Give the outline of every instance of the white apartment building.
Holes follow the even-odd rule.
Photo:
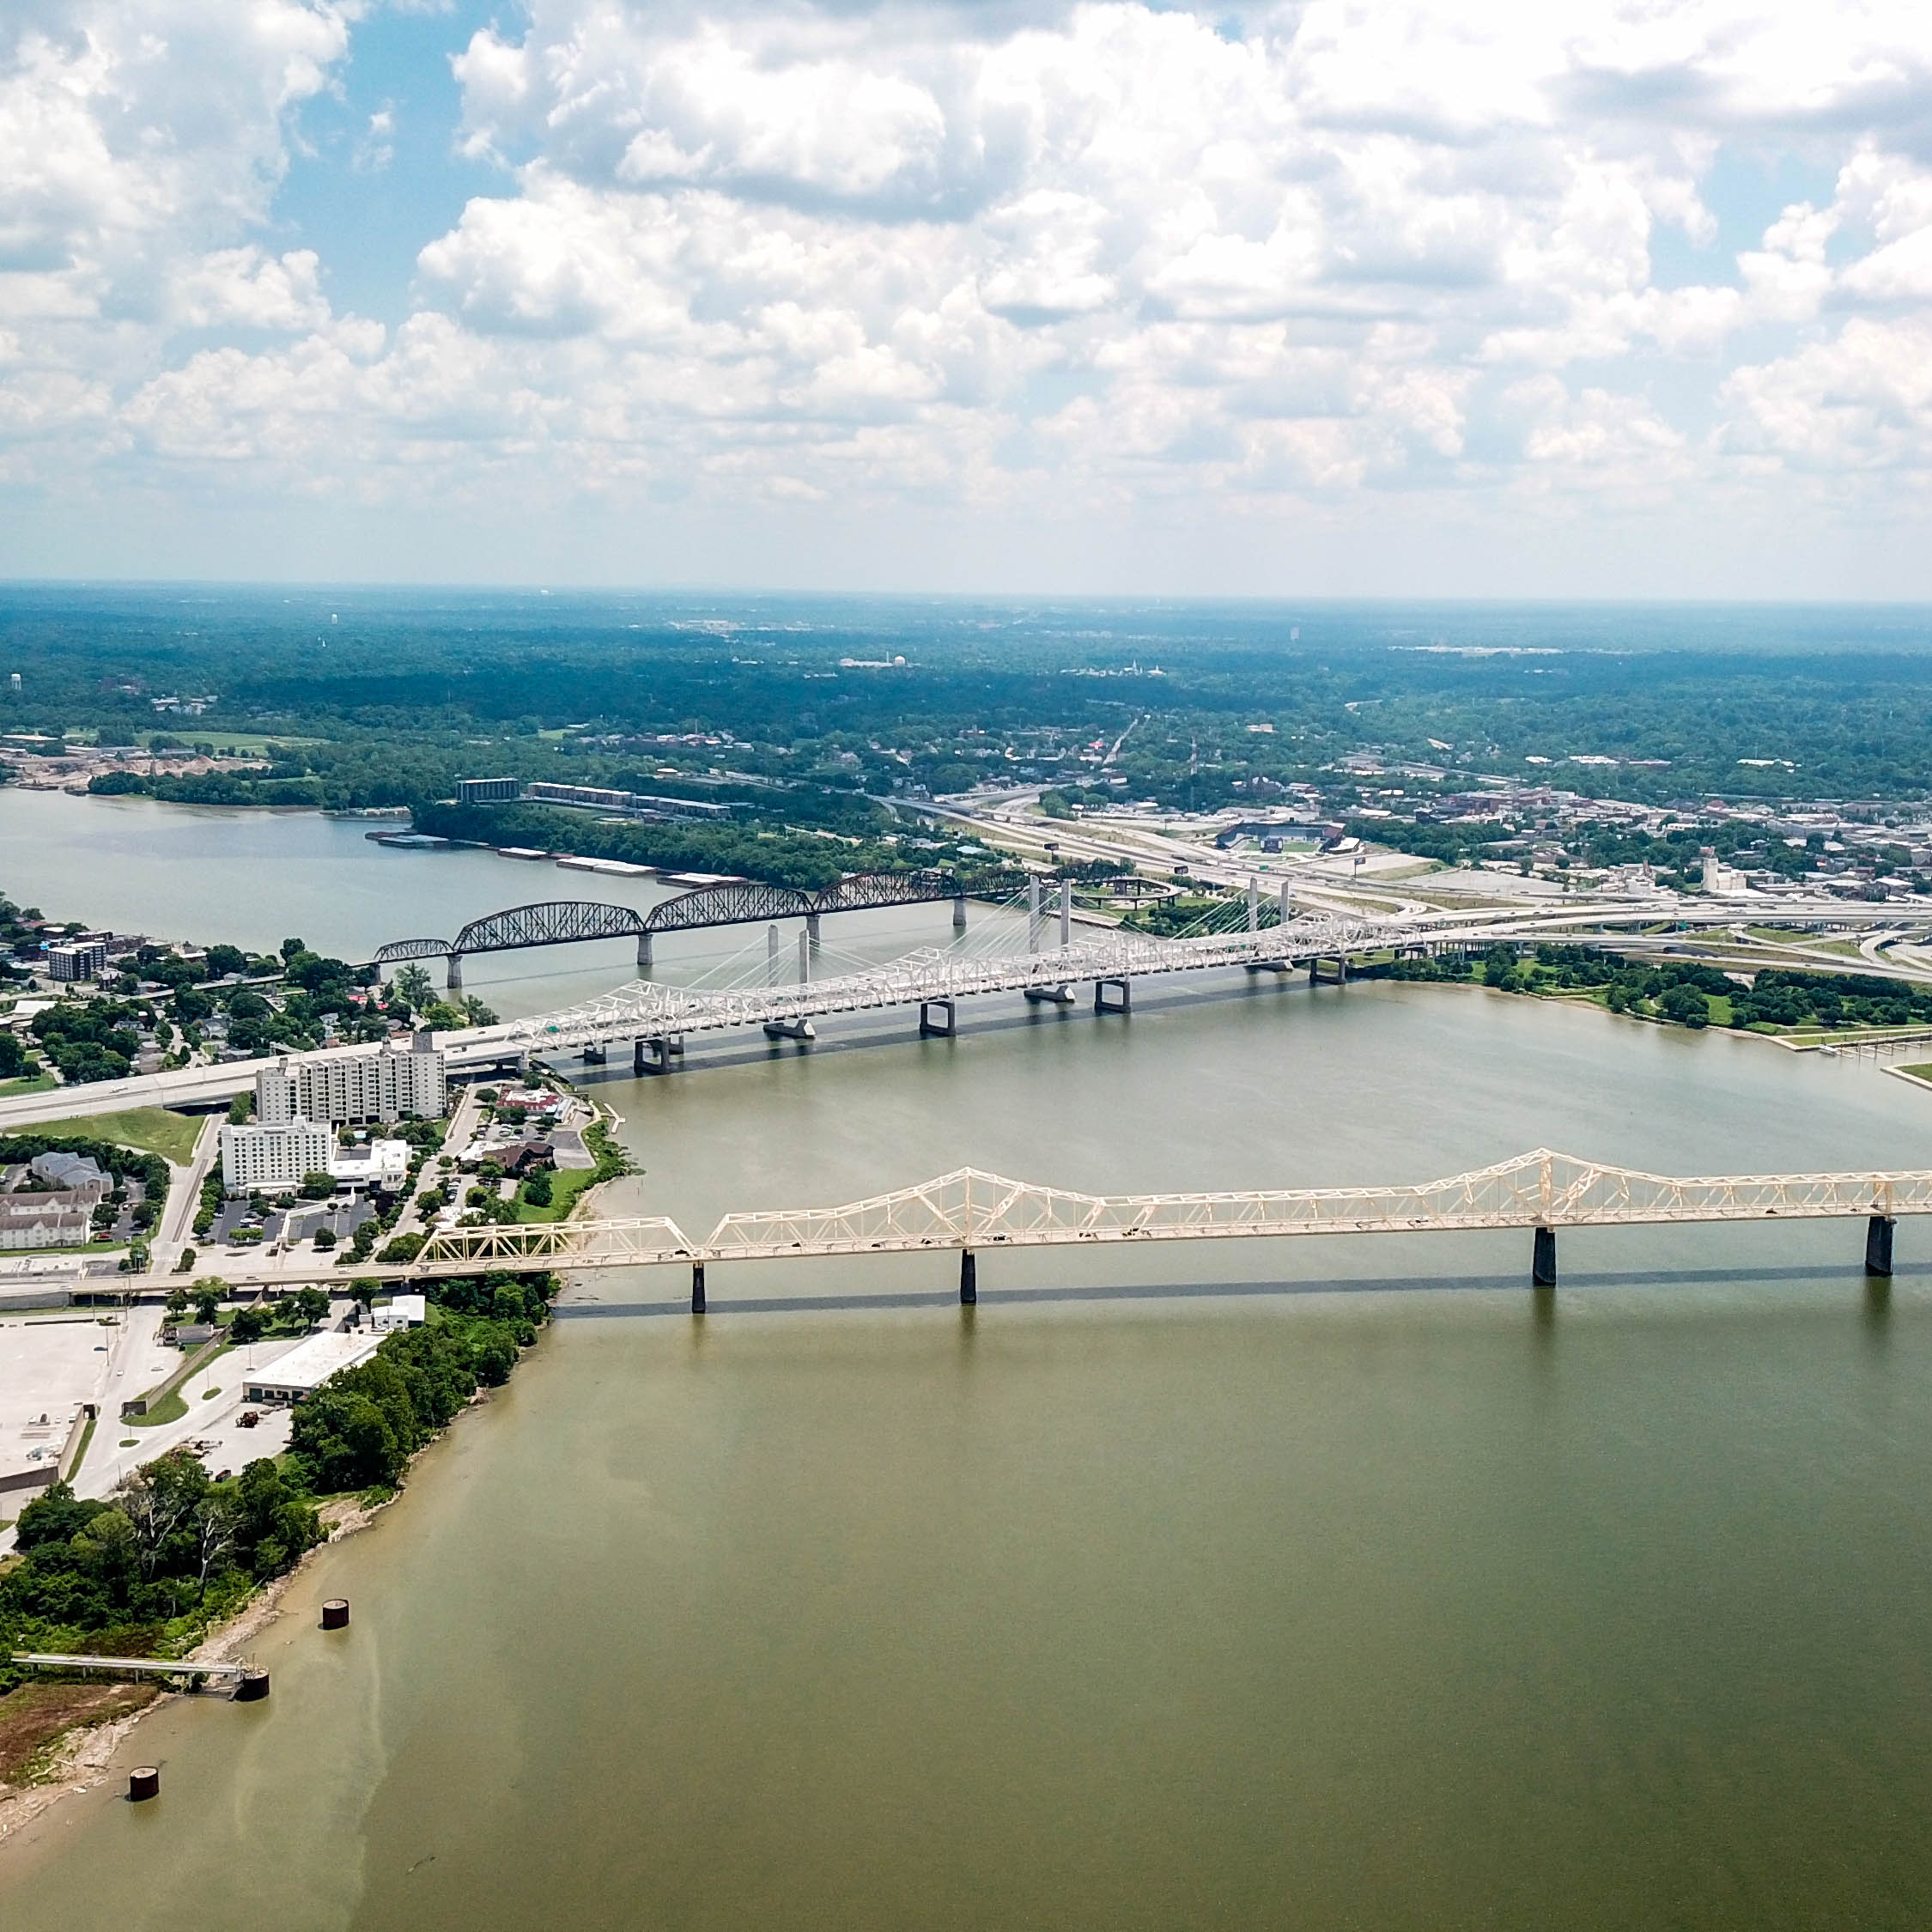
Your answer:
[[[310,1172],[328,1173],[337,1156],[336,1134],[330,1126],[300,1117],[247,1126],[224,1125],[221,1131],[223,1184],[228,1194],[241,1194],[254,1188],[277,1188],[299,1186]]]
[[[429,1033],[416,1033],[408,1048],[386,1046],[374,1052],[321,1054],[289,1058],[257,1075],[256,1116],[264,1126],[301,1119],[340,1125],[392,1121],[403,1117],[440,1118],[447,1111],[447,1061],[443,1054],[434,1048]]]

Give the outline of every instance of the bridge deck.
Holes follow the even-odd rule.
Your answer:
[[[459,1277],[492,1269],[593,1270],[891,1253],[1166,1241],[1828,1218],[1882,1220],[1932,1213],[1932,1170],[1667,1177],[1539,1150],[1493,1166],[1427,1182],[1297,1189],[1102,1195],[1052,1188],[967,1168],[909,1188],[838,1206],[729,1212],[700,1241],[665,1216],[454,1228],[434,1233],[409,1263],[356,1262],[355,1273],[390,1279]],[[292,1256],[284,1266],[224,1270],[237,1288],[343,1279],[339,1267]],[[116,1284],[136,1291],[162,1285],[154,1277],[129,1277]]]

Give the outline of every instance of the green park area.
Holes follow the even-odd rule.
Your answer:
[[[15,1133],[86,1137],[157,1155],[181,1166],[190,1163],[204,1122],[197,1118],[154,1106],[63,1121],[52,1121],[10,1130]]]

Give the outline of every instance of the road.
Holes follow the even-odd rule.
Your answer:
[[[191,1163],[185,1169],[171,1167],[171,1186],[160,1233],[151,1245],[151,1267],[156,1273],[172,1273],[191,1233],[202,1185],[219,1152],[222,1117],[211,1115],[203,1125]]]

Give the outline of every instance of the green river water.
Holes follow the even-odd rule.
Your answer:
[[[137,1728],[105,1784],[58,1807],[0,1857],[0,1921],[9,1932],[380,1932],[1125,1928],[1911,1928],[1931,1920],[1932,1247],[1906,1222],[1888,1294],[1862,1280],[1862,1224],[1566,1233],[1556,1296],[1528,1291],[1528,1236],[1364,1238],[984,1255],[977,1311],[959,1309],[948,1257],[714,1268],[707,1320],[673,1312],[687,1285],[674,1273],[588,1280],[511,1382],[424,1456],[400,1503],[306,1568],[257,1650],[275,1683],[264,1704],[177,1700]],[[1932,1164],[1932,1096],[1862,1066],[1469,991],[1221,984],[1138,989],[1132,1020],[988,1007],[959,1041],[913,1042],[899,1015],[800,1051],[747,1047],[661,1082],[603,1084],[644,1169],[617,1200],[702,1229],[726,1206],[838,1201],[969,1163],[1073,1187],[1177,1188],[1427,1178],[1545,1145],[1669,1171]],[[122,1801],[127,1763],[162,1764],[157,1802]],[[324,1636],[316,1606],[349,1596],[351,1629]]]

